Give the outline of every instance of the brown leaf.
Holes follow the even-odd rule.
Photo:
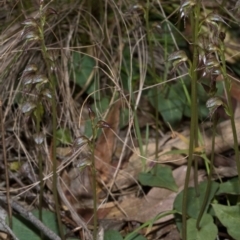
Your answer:
[[[238,175],[238,173],[237,169],[235,156],[228,157],[224,157],[226,156],[220,154],[216,154],[214,160],[214,166],[215,166],[214,170],[214,174],[216,174],[216,178],[223,177],[233,177]]]
[[[118,131],[119,123],[120,119],[120,115],[121,101],[119,100],[113,105],[108,114],[106,119],[103,121],[108,124],[109,128],[103,128],[101,134],[98,139],[96,143],[95,154],[95,164],[96,168],[100,175],[102,180],[106,182],[107,182],[110,177],[112,172],[111,169],[111,162],[116,143],[116,135]]]
[[[173,171],[173,175],[177,184],[178,184],[179,189],[178,193],[166,189],[160,188],[152,188],[146,197],[141,198],[135,197],[131,197],[124,200],[124,201],[114,208],[111,211],[106,217],[107,218],[120,219],[129,221],[130,220],[141,222],[145,222],[156,217],[157,214],[170,210],[172,210],[174,200],[179,192],[183,189],[184,185],[185,178],[186,166],[181,166]],[[161,223],[169,220],[173,218],[173,215],[169,215],[156,221],[155,223]],[[199,172],[198,177],[199,175],[199,182],[203,180],[204,172]],[[193,185],[193,172],[191,172],[190,184],[188,185]],[[124,210],[125,214],[120,210],[120,208]]]

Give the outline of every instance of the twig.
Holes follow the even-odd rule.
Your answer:
[[[63,192],[60,182],[59,177],[57,180],[57,185],[58,193],[62,201],[67,207],[70,212],[73,219],[76,223],[77,224],[82,227],[85,231],[87,236],[88,236],[88,240],[92,240],[92,237],[90,231],[88,229],[86,224],[76,212],[71,205]],[[64,184],[64,183],[61,178],[62,183]]]
[[[3,157],[5,169],[5,175],[6,187],[7,205],[8,212],[9,218],[9,223],[10,229],[12,226],[12,209],[9,202],[10,200],[10,196],[9,189],[10,191],[9,180],[8,170],[7,157],[6,149],[5,138],[4,120],[2,108],[2,100],[0,100],[0,112],[1,130],[2,139]]]
[[[22,216],[26,219],[30,221],[33,224],[48,237],[53,240],[60,240],[62,239],[51,230],[47,227],[38,219],[30,212],[28,211],[24,208],[18,203],[17,202],[10,199],[9,198],[9,202],[12,208],[15,210]],[[1,203],[6,204],[7,202],[7,200],[5,196],[0,196],[0,202],[3,202]]]
[[[5,229],[6,229],[7,233],[9,233],[12,237],[14,240],[19,240],[15,235],[11,228],[6,224],[5,220],[4,220],[0,218],[0,225],[2,225],[2,228]]]

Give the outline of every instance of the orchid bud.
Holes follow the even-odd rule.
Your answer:
[[[220,15],[214,12],[213,12],[209,14],[206,19],[206,22],[214,24],[212,23],[214,22],[221,22],[225,24],[230,27],[223,19]]]
[[[34,134],[33,137],[36,144],[38,145],[42,144],[45,138],[45,135],[41,132]]]
[[[35,19],[33,18],[28,18],[21,23],[26,27],[37,27],[37,23]]]
[[[212,69],[211,72],[212,75],[217,76],[221,74],[222,73],[220,68],[218,67],[216,67]]]
[[[224,107],[224,104],[221,98],[216,96],[213,97],[209,99],[208,100],[206,103],[206,107],[210,109],[209,110],[210,116],[213,116],[217,109],[222,106]]]
[[[52,95],[50,90],[49,89],[45,89],[42,91],[42,95],[48,97],[46,98],[52,99]]]
[[[24,75],[23,84],[26,85],[40,83],[42,84],[48,82],[48,78],[45,75],[41,74],[29,74],[25,76]]]
[[[23,104],[21,108],[22,113],[27,113],[36,108],[36,104],[32,102],[27,102]]]
[[[187,17],[188,13],[193,6],[196,5],[196,0],[183,0],[182,2],[181,0],[180,10],[181,16],[180,14],[181,19],[183,17]]]
[[[25,68],[23,72],[26,73],[32,72],[36,72],[38,69],[36,65],[34,64],[28,64]]]
[[[111,128],[109,124],[106,122],[102,120],[101,120],[97,122],[96,126],[99,128]]]
[[[220,66],[220,63],[219,62],[216,58],[212,57],[214,58],[210,58],[206,60],[205,65],[206,67],[211,68],[215,67],[215,68]]]
[[[213,97],[207,100],[209,101],[206,102],[206,106],[207,108],[218,107],[224,104],[223,103],[223,102],[221,98],[216,96]]]
[[[83,146],[84,145],[89,143],[89,139],[85,136],[81,136],[77,138],[74,140],[74,141],[73,145],[75,149],[77,149]]]
[[[186,54],[183,50],[179,50],[177,51],[176,51],[169,55],[168,60],[169,61],[175,60],[179,60],[180,59],[183,63],[183,61],[187,61],[188,59],[187,55]]]
[[[89,118],[93,121],[94,120],[96,116],[94,112],[89,105],[88,108]]]
[[[25,34],[24,35],[24,39],[30,41],[39,40],[40,38],[36,32],[34,31],[30,31]]]
[[[184,62],[188,61],[188,58],[186,54],[183,50],[180,50],[176,51],[169,55],[168,60],[169,61],[170,61],[174,60],[173,65],[173,70],[172,68],[171,72],[175,72],[176,69]]]

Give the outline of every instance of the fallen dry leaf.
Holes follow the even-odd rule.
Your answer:
[[[110,211],[106,218],[115,219],[121,219],[126,221],[130,221],[145,222],[156,217],[159,213],[171,210],[173,209],[173,203],[175,198],[179,192],[183,189],[187,166],[181,166],[173,171],[173,176],[179,188],[178,192],[173,192],[169,190],[161,188],[157,188],[155,187],[151,189],[147,196],[140,198],[136,197],[132,197],[126,198],[117,206]],[[173,219],[173,215],[170,215],[163,218],[156,220],[155,223],[161,223]],[[203,181],[203,176],[205,175],[204,171],[199,171],[198,178],[199,182]],[[191,174],[189,186],[193,186],[193,171]],[[125,213],[124,213],[119,209],[123,209]]]
[[[102,181],[107,182],[110,178],[112,174],[111,165],[112,158],[114,151],[116,143],[116,135],[118,131],[120,119],[120,117],[121,101],[119,100],[112,106],[109,112],[105,121],[110,127],[111,128],[103,128],[101,134],[98,139],[96,143],[95,154],[95,166],[100,176]]]
[[[220,178],[227,177],[233,177],[238,175],[237,167],[236,162],[235,156],[225,157],[224,155],[216,154],[215,153],[214,164],[214,173],[216,176],[216,178],[222,177]]]
[[[93,211],[92,187],[91,166],[86,166],[80,170],[77,162],[80,161],[80,163],[84,161],[83,159],[90,159],[88,145],[84,145],[84,148],[78,156],[78,160],[76,159],[73,163],[73,167],[67,172],[66,170],[62,171],[61,178],[61,185],[59,191],[62,189],[61,193],[61,197],[66,206],[69,208],[69,204],[71,204],[72,211],[71,212],[73,216],[73,211],[77,212],[85,221],[92,221]],[[113,152],[114,152],[116,135],[113,133],[118,131],[120,112],[121,103],[119,100],[110,110],[108,115],[105,121],[111,128],[103,128],[102,132],[97,141],[95,147],[95,165],[99,178],[99,182],[103,181],[107,181],[110,177],[112,172],[111,169],[111,163]],[[110,211],[108,208],[102,208],[97,211],[100,219],[104,218],[106,214]],[[62,149],[58,148],[58,154],[62,154],[62,152],[69,154],[73,154],[73,151],[68,149]],[[79,223],[79,219],[75,218]]]
[[[189,129],[186,129],[180,133],[182,137],[171,138],[171,133],[164,135],[166,136],[160,140],[159,147],[158,159],[155,159],[155,152],[156,146],[155,142],[150,142],[147,146],[143,146],[144,149],[147,149],[145,158],[148,166],[150,166],[152,162],[165,163],[169,163],[173,164],[177,166],[185,164],[187,160],[186,155],[176,154],[169,154],[170,151],[175,150],[186,150],[187,155],[188,143],[181,139],[189,139]],[[124,169],[120,169],[116,179],[115,178],[114,186],[113,190],[126,188],[138,182],[136,181],[138,174],[143,170],[141,156],[139,148],[135,148],[135,151],[130,158]],[[215,138],[215,153],[219,154],[229,149],[234,144],[232,133],[231,124],[230,119],[226,121],[222,122],[217,126],[217,134]],[[205,155],[210,155],[212,148],[211,149],[212,135],[212,127],[208,127],[202,131],[203,141],[203,148],[207,154]],[[237,131],[238,140],[240,143],[240,116],[238,115],[235,122]],[[218,167],[220,167],[218,163]]]

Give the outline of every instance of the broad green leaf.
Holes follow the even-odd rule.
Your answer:
[[[94,74],[94,68],[96,64],[94,59],[92,57],[76,52],[74,52],[73,55],[73,65],[76,83],[77,84],[81,87],[84,88],[86,88],[86,92],[89,94],[93,93],[95,89],[96,86],[94,86],[93,78]]]
[[[160,187],[169,189],[173,191],[178,191],[178,188],[172,175],[172,172],[170,167],[161,165],[160,164],[156,164],[151,170],[150,172],[142,173],[139,174],[138,178],[141,184],[147,186],[156,187]]]
[[[114,230],[106,230],[108,231],[104,232],[104,240],[123,240],[123,239],[121,235],[118,231]]]
[[[174,126],[180,122],[182,118],[185,105],[186,105],[186,99],[181,83],[178,83],[166,88],[163,92],[159,92],[157,93],[156,89],[153,89],[149,90],[148,95],[149,99],[151,103],[154,107],[158,106],[158,110],[159,112],[162,116],[165,122],[167,123],[167,122]],[[156,104],[156,101],[158,101],[158,104]]]
[[[57,135],[58,145],[59,143],[66,144],[70,144],[72,141],[71,133],[70,133],[69,129],[65,129],[61,128],[57,130]]]
[[[219,188],[216,194],[218,195],[225,194],[239,195],[240,194],[240,190],[238,178],[235,178],[231,179],[223,183],[220,183]]]
[[[187,205],[187,212],[189,216],[195,219],[197,219],[199,212],[203,203],[204,198],[205,196],[207,185],[207,181],[206,181],[199,183],[199,196],[196,195],[196,189],[192,187],[188,188]],[[211,184],[211,188],[210,193],[208,199],[207,206],[205,209],[205,213],[208,209],[209,205],[215,194],[219,186],[219,184],[215,182],[212,182]],[[174,209],[178,211],[180,214],[182,211],[182,205],[183,191],[179,193],[175,199],[174,204]]]
[[[182,226],[182,215],[178,213],[176,213],[174,215],[174,219],[178,230],[180,231],[178,232],[181,232]]]
[[[172,126],[174,126],[180,122],[182,118],[183,114],[183,108],[181,104],[176,100],[174,100],[161,98],[159,100],[159,111],[161,114],[165,122],[165,123],[169,123]]]
[[[201,220],[200,224],[200,228],[199,231],[196,227],[196,224],[197,220],[192,218],[188,219],[187,222],[187,239],[190,240],[215,240],[218,232],[217,226],[213,223],[213,219],[211,215],[207,214],[204,214]]]
[[[212,204],[212,206],[217,217],[222,224],[227,228],[228,234],[236,240],[240,240],[240,229],[239,231],[240,225],[240,205],[234,206],[228,206],[217,204]]]
[[[147,238],[137,233],[135,234],[131,237],[130,238],[128,237],[130,234],[125,237],[125,239],[130,240],[147,240]]]
[[[39,231],[32,223],[28,221],[24,218],[20,216],[13,216],[13,229],[12,229],[14,233],[18,238],[20,240],[31,240],[40,240],[42,239]],[[43,219],[43,223],[50,229],[58,235],[59,235],[56,217],[54,213],[47,210],[43,210],[42,215]],[[31,213],[38,218],[39,210],[35,210]],[[49,238],[45,236],[44,236],[43,240],[48,240]]]
[[[99,101],[97,101],[96,105],[92,106],[93,111],[96,113],[99,111],[102,113],[106,111],[109,107],[109,98],[107,97],[101,97]],[[97,105],[98,110],[97,108],[96,110],[96,106]]]
[[[197,85],[198,107],[198,115],[199,119],[204,119],[209,116],[209,112],[206,106],[206,100],[209,98],[207,94],[201,84],[199,84]],[[184,116],[189,117],[191,117],[191,112],[189,104],[186,104],[184,108],[184,113],[183,111]],[[186,84],[188,88],[189,90],[190,88],[190,82],[187,82]]]

